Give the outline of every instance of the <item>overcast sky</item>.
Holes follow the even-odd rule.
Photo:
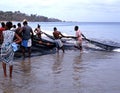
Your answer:
[[[56,18],[67,21],[81,21],[79,22],[86,21],[94,22],[97,21],[104,21],[110,22],[108,21],[116,22],[120,22],[120,0],[1,0],[0,3],[0,10],[5,11],[19,11],[23,13],[29,14],[33,14],[42,15],[51,18]]]

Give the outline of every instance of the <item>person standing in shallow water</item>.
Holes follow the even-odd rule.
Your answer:
[[[62,36],[63,37],[65,36],[60,33],[62,32],[57,31],[57,28],[55,27],[52,29],[54,30],[53,35],[54,36],[57,49],[58,53],[59,52],[59,49],[63,49],[62,50],[64,54],[64,48],[63,44],[61,40]]]
[[[15,32],[10,30],[12,26],[12,22],[7,22],[6,25],[6,29],[7,30],[3,31],[3,42],[1,48],[1,59],[3,68],[4,76],[7,77],[6,66],[7,63],[9,66],[9,77],[12,78],[13,63],[14,52],[12,47],[12,43],[14,42],[17,43],[21,42],[22,40]],[[15,37],[17,38],[13,41],[14,37]]]
[[[27,25],[29,24],[28,23],[27,20],[24,20],[23,23],[24,26],[22,28],[19,33],[22,33],[22,44],[21,42],[23,56],[25,59],[25,50],[27,47],[28,51],[28,55],[30,58],[31,54],[31,49],[33,36],[33,31],[31,27]]]
[[[79,29],[79,27],[77,26],[75,26],[74,29],[76,32],[76,37],[77,41],[76,42],[76,46],[75,47],[81,50],[79,51],[82,51],[82,37],[83,35]]]

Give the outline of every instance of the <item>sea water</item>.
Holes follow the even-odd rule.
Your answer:
[[[119,28],[120,30],[120,22],[29,22],[29,24],[33,29],[34,30],[37,26],[38,24],[41,25],[41,29],[46,31],[50,31],[53,32],[53,28],[56,27],[57,27],[58,31],[62,31],[61,32],[66,34],[69,35],[75,35],[74,27],[77,25],[83,34],[88,38],[100,39],[101,41],[101,39],[104,40],[109,40],[117,42],[120,42],[120,36],[119,38],[120,33]],[[14,22],[14,24],[16,24],[19,22]]]

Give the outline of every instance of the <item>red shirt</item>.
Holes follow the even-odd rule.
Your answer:
[[[2,27],[0,29],[0,44],[2,41],[2,32],[6,29]]]

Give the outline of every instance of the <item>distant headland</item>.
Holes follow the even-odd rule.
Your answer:
[[[35,14],[27,15],[29,14],[22,13],[19,11],[11,12],[13,11],[9,11],[3,12],[5,11],[0,11],[0,21],[22,21],[23,19],[27,19],[28,21],[35,22],[62,22],[62,20],[54,18],[48,18],[48,17]]]

